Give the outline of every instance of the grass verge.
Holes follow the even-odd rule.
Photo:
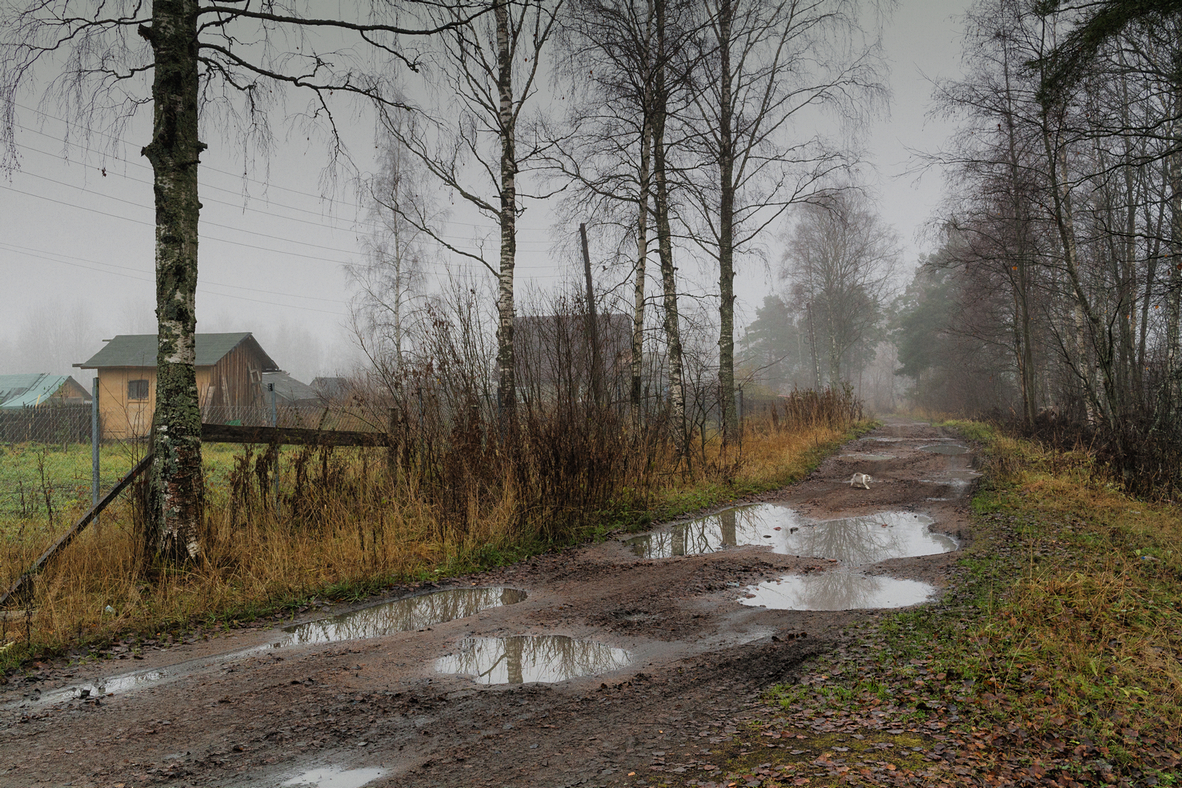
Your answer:
[[[721,784],[773,786],[802,785],[1173,785],[1182,783],[1182,515],[1177,505],[1145,502],[1124,495],[1089,453],[1056,451],[1004,436],[979,423],[950,424],[982,444],[986,475],[973,503],[975,527],[952,588],[940,604],[911,611],[877,614],[792,683],[769,691],[764,708],[714,761]]]

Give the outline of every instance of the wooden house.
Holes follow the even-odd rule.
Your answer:
[[[96,370],[99,381],[99,407],[104,439],[124,439],[145,437],[149,434],[155,407],[157,335],[120,335],[108,341],[105,347],[88,360],[74,366]],[[278,367],[249,332],[196,335],[196,379],[201,409],[233,407],[260,407],[266,403],[261,387],[264,374],[279,371]]]

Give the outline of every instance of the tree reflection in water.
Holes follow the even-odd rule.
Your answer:
[[[746,545],[775,545],[777,535],[802,526],[803,522],[798,513],[785,506],[772,503],[729,508],[717,514],[674,525],[670,529],[644,534],[624,540],[638,557],[652,559],[711,553],[727,547]]]
[[[493,587],[445,590],[406,598],[341,615],[286,628],[288,642],[275,645],[305,645],[377,637],[402,631],[413,631],[478,613],[486,609],[518,603],[526,599],[526,592],[510,588]]]
[[[875,563],[886,559],[937,554],[957,549],[955,540],[943,534],[931,533],[927,528],[935,521],[923,516],[905,512],[885,512],[874,515],[813,523],[804,520],[792,509],[775,503],[729,508],[717,514],[673,526],[669,529],[641,535],[624,540],[638,557],[652,559],[711,553],[731,546],[750,545],[770,546],[777,553],[798,556],[835,559],[851,565]]]
[[[784,551],[789,554],[810,557],[835,559],[849,566],[873,564],[888,559],[938,554],[955,550],[957,545],[954,539],[943,534],[933,533],[928,528],[934,521],[929,517],[903,512],[888,512],[872,515],[825,521],[784,536]]]
[[[740,599],[741,603],[748,606],[795,610],[830,611],[875,608],[897,608],[923,603],[936,591],[933,586],[918,581],[867,575],[842,569],[835,570],[809,575],[787,575],[779,580],[769,581],[748,589],[749,598]]]
[[[595,675],[625,667],[631,659],[626,651],[593,641],[576,640],[566,636],[547,635],[543,636],[518,636],[503,638],[466,638],[460,642],[458,653],[436,660],[436,670],[442,673],[466,675],[481,684],[520,684],[528,682],[558,682],[582,676]]]

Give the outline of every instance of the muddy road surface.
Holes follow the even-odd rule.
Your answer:
[[[295,622],[245,628],[139,652],[118,645],[100,658],[41,669],[0,686],[0,786],[105,786],[544,786],[641,784],[670,752],[707,746],[727,732],[719,723],[749,708],[770,684],[792,680],[802,664],[889,607],[938,600],[959,547],[971,538],[967,507],[974,456],[953,436],[924,424],[890,420],[884,427],[844,447],[802,483],[729,510],[533,560],[439,587],[463,592],[438,595],[429,586],[392,594],[384,607],[314,609]],[[850,486],[853,473],[869,474],[869,490]]]

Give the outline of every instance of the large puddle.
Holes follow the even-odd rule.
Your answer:
[[[475,614],[487,609],[519,603],[527,599],[527,592],[512,588],[486,587],[451,589],[422,594],[372,606],[348,613],[285,628],[281,637],[267,644],[211,657],[187,661],[165,668],[124,673],[46,693],[37,702],[42,705],[73,699],[101,697],[142,688],[186,676],[234,661],[287,647],[372,638],[405,631],[415,631]]]
[[[466,675],[478,683],[487,685],[538,682],[550,683],[609,672],[626,666],[631,659],[626,651],[593,641],[578,640],[565,636],[548,635],[544,636],[517,636],[501,638],[466,638],[460,642],[458,653],[440,658],[435,663],[436,670],[442,673]]]
[[[732,508],[711,516],[676,525],[667,530],[643,534],[624,541],[640,558],[655,559],[710,553],[733,546],[764,545],[781,554],[820,558],[834,558],[848,565],[870,564],[889,559],[937,554],[954,550],[958,546],[953,538],[928,530],[934,521],[926,516],[905,512],[893,512],[812,523],[804,520],[796,511],[774,503]]]
[[[288,640],[274,646],[317,644],[378,637],[398,632],[418,630],[475,614],[487,609],[519,603],[527,598],[526,592],[517,589],[495,587],[445,590],[401,599],[333,617],[284,628]]]
[[[285,787],[302,788],[359,788],[385,775],[387,770],[380,768],[343,769],[338,767],[325,767],[307,771],[281,784]]]
[[[625,539],[624,543],[640,558],[657,559],[710,553],[730,547],[753,545],[767,545],[776,548],[780,543],[777,537],[804,526],[805,522],[794,509],[775,504],[761,504],[729,508],[717,514],[674,525],[670,529],[647,533]]]
[[[878,576],[871,576],[843,569],[807,575],[787,575],[778,580],[768,581],[746,589],[747,596],[738,600],[744,605],[774,609],[820,611],[834,611],[858,609],[899,608],[922,603],[932,598],[936,590],[933,586],[918,581]]]
[[[897,455],[886,453],[855,452],[841,454],[841,458],[859,460],[869,462],[878,462],[887,461],[895,459]]]

